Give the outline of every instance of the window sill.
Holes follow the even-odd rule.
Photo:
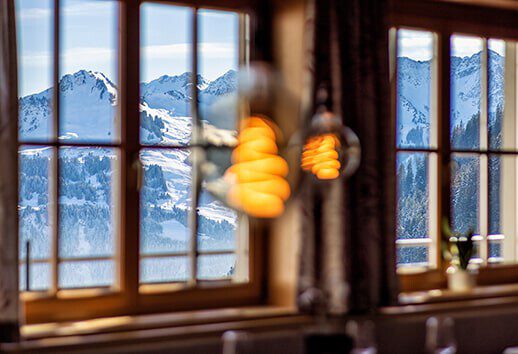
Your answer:
[[[295,309],[283,307],[263,306],[261,307],[250,307],[195,311],[134,316],[123,316],[64,323],[51,323],[26,325],[21,328],[22,340],[18,343],[0,345],[0,351],[10,353],[68,352],[98,346],[130,345],[134,343],[139,343],[180,340],[195,338],[220,336],[224,331],[236,329],[256,331],[277,328],[295,328],[312,323],[312,319],[307,316],[299,315]]]
[[[385,315],[397,315],[423,313],[440,311],[457,310],[461,311],[471,309],[475,306],[480,307],[486,307],[518,305],[518,284],[506,284],[504,285],[479,286],[472,290],[467,292],[454,292],[447,289],[435,289],[426,291],[404,292],[399,295],[399,306],[384,307],[380,312]]]

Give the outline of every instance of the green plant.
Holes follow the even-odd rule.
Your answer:
[[[443,219],[443,236],[441,244],[441,247],[443,258],[461,269],[465,270],[468,268],[469,262],[473,255],[474,251],[474,240],[473,242],[474,231],[471,227],[465,235],[457,232],[452,232],[447,219]]]

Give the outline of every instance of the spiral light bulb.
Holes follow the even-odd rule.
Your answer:
[[[301,166],[303,170],[312,172],[319,180],[331,180],[339,177],[340,173],[341,164],[339,160],[339,154],[337,150],[341,147],[340,141],[335,134],[330,133],[310,137],[307,141],[303,148]]]
[[[274,123],[263,117],[254,116],[244,119],[241,123],[237,146],[232,153],[232,165],[225,173],[225,179],[229,182],[230,187],[227,193],[227,203],[233,207],[241,210],[252,216],[262,218],[273,218],[283,213],[285,201],[290,197],[290,187],[286,179],[288,172],[288,164],[278,153],[278,147],[276,141],[276,133],[278,129]]]

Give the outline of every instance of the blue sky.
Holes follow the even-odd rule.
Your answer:
[[[112,81],[117,82],[117,48],[118,44],[117,21],[118,10],[116,1],[102,0],[61,0],[62,5],[61,36],[61,75],[75,72],[81,69],[100,71],[107,75]],[[141,10],[141,44],[142,50],[141,81],[149,81],[165,74],[176,75],[190,70],[191,36],[191,21],[192,13],[189,8],[152,3],[145,3]],[[42,91],[52,85],[52,53],[53,49],[52,32],[53,0],[17,0],[17,24],[19,47],[20,85],[20,96]],[[231,13],[205,10],[200,12],[199,48],[200,54],[199,72],[211,81],[230,69],[237,69],[238,37],[238,16]]]

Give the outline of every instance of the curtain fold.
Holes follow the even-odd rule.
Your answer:
[[[18,261],[18,220],[17,216],[18,186],[17,121],[18,117],[16,35],[14,0],[1,0],[0,5],[0,146],[0,162],[2,167],[0,171],[0,342],[16,341],[19,336]]]
[[[331,0],[309,0],[306,23],[308,35],[306,39],[309,57],[306,67],[307,74],[311,77],[309,88],[312,93],[305,95],[303,107],[309,123],[310,112],[314,110],[316,88],[323,84],[331,87],[330,106],[336,114],[341,115],[344,123],[356,132],[362,145],[362,159],[358,172],[348,180],[332,182],[324,188],[316,185],[308,178],[303,184],[301,196],[302,220],[301,231],[302,243],[299,285],[299,305],[303,311],[317,311],[316,306],[324,306],[324,311],[333,314],[358,313],[371,313],[378,307],[395,303],[397,292],[397,278],[395,268],[395,128],[390,115],[390,100],[388,40],[388,29],[386,25],[386,0],[351,0],[347,1]]]

